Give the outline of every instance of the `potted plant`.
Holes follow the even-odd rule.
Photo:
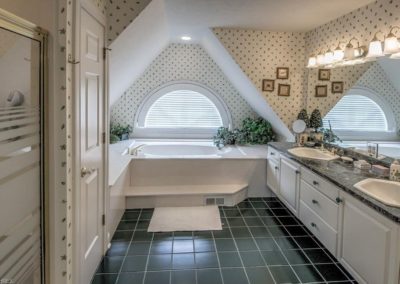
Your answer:
[[[275,135],[273,131],[270,123],[262,118],[247,118],[243,120],[242,127],[236,135],[238,144],[266,144],[271,141],[275,140]]]
[[[113,137],[114,142],[116,137],[117,137],[121,140],[125,140],[129,139],[129,135],[131,134],[133,130],[132,126],[128,125],[126,125],[124,126],[118,123],[116,124],[111,125],[110,134],[110,138]]]

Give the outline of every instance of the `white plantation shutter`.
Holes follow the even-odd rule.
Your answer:
[[[368,97],[361,95],[346,95],[341,99],[331,111],[327,114],[323,120],[324,127],[326,128],[330,127],[328,121],[330,121],[332,128],[336,130],[347,130],[371,132],[371,131],[378,132],[388,132],[388,122],[385,114],[381,107],[373,100]]]
[[[190,90],[176,90],[163,95],[154,102],[149,109],[146,115],[144,123],[144,127],[149,128],[216,128],[223,126],[221,115],[214,103],[206,96],[198,92]]]

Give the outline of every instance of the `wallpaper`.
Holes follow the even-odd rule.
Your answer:
[[[386,75],[385,71],[384,71],[379,63],[374,63],[360,78],[355,84],[357,86],[365,87],[373,90],[385,100],[390,107],[391,107],[396,119],[397,125],[400,126],[400,94],[397,90],[393,85]]]
[[[298,112],[304,105],[305,89],[304,85],[305,77],[305,37],[304,33],[273,32],[265,31],[219,28],[215,28],[214,32],[239,66],[260,91],[269,104],[282,120],[285,123],[289,126],[297,116]],[[271,92],[262,92],[262,79],[271,79],[275,80],[275,90]],[[289,79],[285,80],[280,80],[276,78],[276,73],[277,67],[289,67]],[[286,97],[282,96],[278,96],[278,84],[290,84],[290,96]]]
[[[255,114],[247,103],[239,94],[216,64],[200,45],[180,44],[171,44],[157,57],[145,72],[123,95],[115,104],[112,108],[111,113],[111,121],[120,123],[133,125],[136,112],[143,99],[157,88],[171,81],[184,81],[186,80],[200,83],[210,88],[225,101],[230,111],[233,121],[234,127],[239,127],[243,119],[250,116],[253,117]]]
[[[306,57],[337,47],[340,41],[342,47],[354,36],[359,42],[360,46],[367,46],[374,36],[375,32],[382,31],[385,35],[389,32],[390,26],[400,26],[400,2],[395,0],[380,0],[367,5],[315,29],[306,33]],[[372,88],[384,97],[396,109],[400,109],[400,101],[399,94],[395,92],[392,85],[379,67],[368,63],[351,67],[336,68],[331,71],[331,81],[343,81],[345,86],[343,94],[332,94],[330,91],[332,82],[318,81],[317,76],[317,70],[309,70],[308,87],[308,110],[311,110],[318,106],[323,114],[327,113],[340,99],[350,87],[357,83]],[[328,84],[328,98],[315,98],[315,86]],[[383,35],[379,33],[378,37],[383,41]],[[377,81],[379,77],[382,81]],[[388,82],[384,85],[382,82]],[[363,75],[367,70],[367,74]],[[365,79],[369,77],[369,81]]]
[[[118,35],[139,15],[152,0],[108,0],[107,5],[107,36],[108,44],[111,44]]]

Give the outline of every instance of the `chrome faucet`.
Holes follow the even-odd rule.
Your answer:
[[[142,144],[140,145],[139,145],[129,149],[129,154],[132,155],[136,156],[138,155],[138,151],[143,147],[147,145],[146,144]]]
[[[379,156],[379,143],[375,143],[367,142],[367,150],[369,155],[377,159]]]

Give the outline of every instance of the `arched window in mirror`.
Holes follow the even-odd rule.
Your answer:
[[[372,90],[365,88],[353,88],[344,96],[338,102],[323,119],[324,127],[329,129],[329,123],[342,140],[386,140],[394,137],[396,125],[394,115],[392,110],[388,104]]]
[[[186,82],[184,83],[171,83],[162,87],[147,97],[140,107],[136,116],[135,131],[135,136],[140,137],[163,138],[206,138],[210,139],[216,132],[219,127],[230,127],[231,123],[231,118],[228,109],[223,101],[209,89],[196,83]]]

